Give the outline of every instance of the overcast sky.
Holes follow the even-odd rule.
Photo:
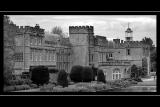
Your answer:
[[[31,26],[35,26],[35,24],[39,24],[41,28],[44,28],[46,32],[47,31],[51,31],[51,29],[55,26],[60,26],[63,30],[64,32],[68,33],[69,27],[70,26],[81,26],[90,25],[94,26],[94,34],[97,35],[105,36],[109,39],[118,38],[124,40],[125,36],[125,30],[127,29],[128,23],[129,22],[130,23],[130,27],[133,31],[133,39],[138,41],[142,39],[144,37],[150,37],[153,41],[156,46],[156,16],[154,15],[9,15],[12,21],[19,26],[24,26],[28,25]]]

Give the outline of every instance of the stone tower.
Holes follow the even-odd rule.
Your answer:
[[[73,65],[77,65],[88,66],[89,64],[89,40],[90,36],[93,36],[94,34],[94,30],[93,26],[70,26],[69,29],[69,35],[70,43],[72,44],[73,48]]]
[[[129,29],[129,24],[128,22],[128,27],[126,31],[125,32],[125,40],[128,41],[133,41],[133,31],[132,31],[130,27]]]

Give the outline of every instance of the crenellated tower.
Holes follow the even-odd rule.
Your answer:
[[[81,65],[85,66],[87,65],[88,67],[89,63],[90,47],[89,43],[90,45],[91,43],[90,44],[91,40],[92,36],[93,38],[94,32],[94,27],[92,26],[70,26],[69,29],[69,35],[70,43],[72,44],[74,52],[72,53],[74,54],[73,59],[74,62],[72,63],[75,65]]]

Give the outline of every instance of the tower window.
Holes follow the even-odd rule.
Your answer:
[[[130,55],[130,49],[127,49],[127,55]]]

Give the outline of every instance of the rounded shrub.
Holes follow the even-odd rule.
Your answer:
[[[101,82],[106,83],[105,76],[103,72],[103,70],[98,70],[97,79],[98,82]]]
[[[24,90],[27,90],[31,88],[29,85],[25,84],[26,85],[22,85]]]
[[[23,90],[26,88],[22,86],[24,85],[18,85],[16,86],[15,87],[16,91]]]
[[[31,72],[31,78],[32,82],[36,84],[41,85],[45,83],[48,83],[49,81],[49,75],[48,68],[44,66],[38,66],[34,68],[33,68]]]
[[[39,87],[35,84],[30,84],[30,87],[33,88],[37,88]]]
[[[93,79],[93,73],[92,68],[85,66],[87,67],[83,67],[82,78],[83,82],[91,82]]]
[[[67,78],[68,74],[64,71],[66,70],[60,70],[58,74],[57,82],[59,86],[60,85],[64,87],[68,87],[68,79]]]
[[[83,67],[79,65],[76,65],[72,67],[71,71],[69,76],[70,76],[71,81],[76,82],[82,82],[82,77]]]
[[[141,78],[135,78],[134,80],[138,82],[143,82]]]

